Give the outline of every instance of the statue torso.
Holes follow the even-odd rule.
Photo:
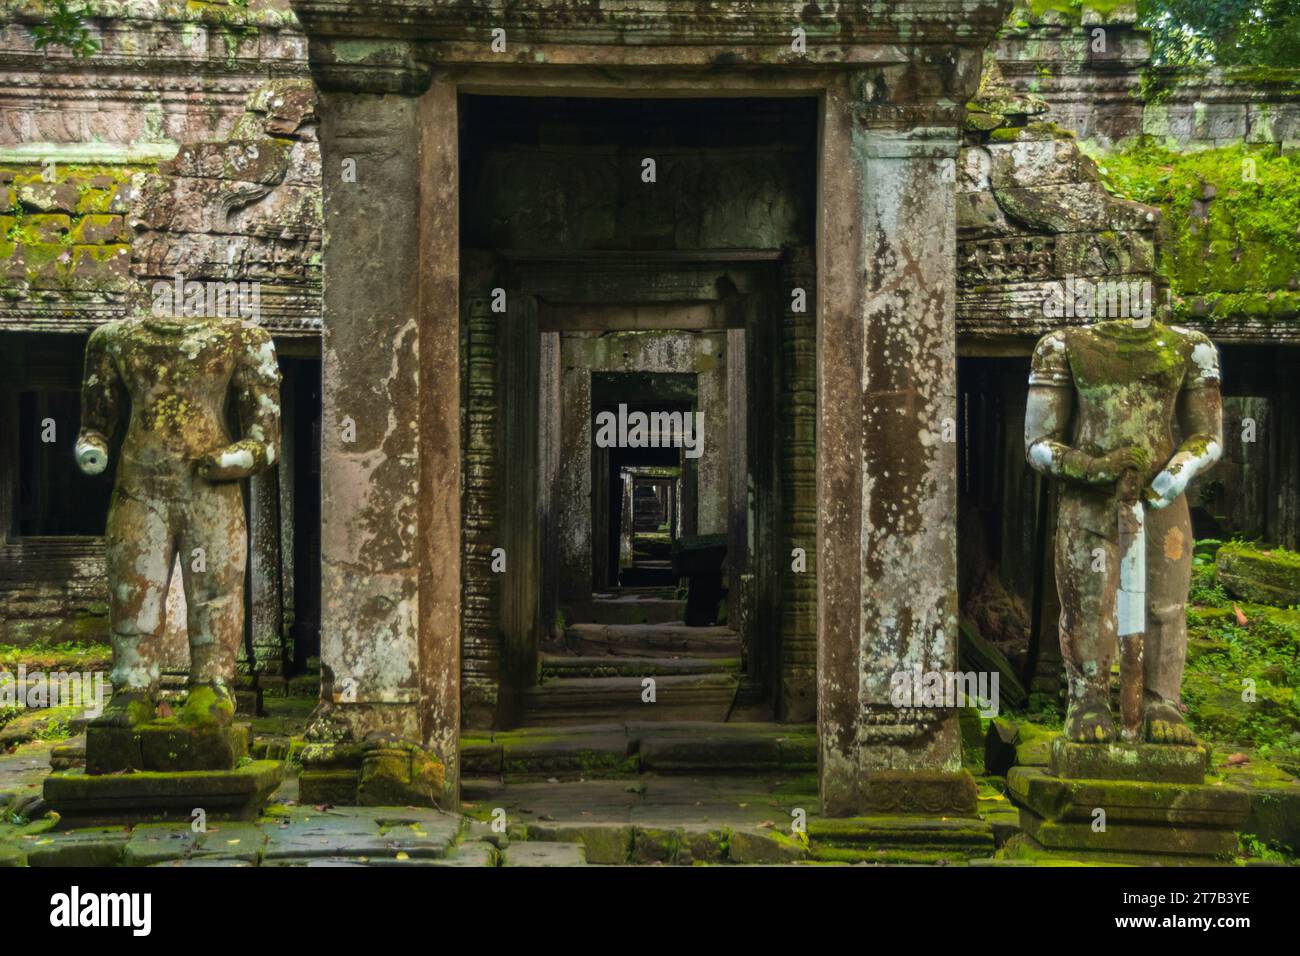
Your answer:
[[[158,467],[190,462],[231,440],[224,409],[241,344],[240,322],[226,319],[147,319],[124,321],[114,329],[107,346],[130,400],[131,414],[123,449],[123,457],[139,465]]]
[[[1145,329],[1135,328],[1130,321],[1121,320],[1068,329],[1044,338],[1047,348],[1037,350],[1031,382],[1073,387],[1075,397],[1071,445],[1088,454],[1098,457],[1128,444],[1147,449],[1152,462],[1150,479],[1173,453],[1177,444],[1174,431],[1175,411],[1180,392],[1208,372],[1202,367],[1207,360],[1197,349],[1212,348],[1205,336],[1152,321]]]

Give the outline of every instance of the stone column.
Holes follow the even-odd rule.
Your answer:
[[[738,629],[741,618],[741,576],[748,571],[748,482],[749,478],[747,438],[749,425],[748,416],[746,333],[742,327],[727,330],[727,366],[729,463],[728,516],[727,524],[728,542],[727,564],[728,570],[728,619],[732,627]]]
[[[445,765],[444,808],[458,806],[459,788],[461,561],[461,450],[459,296],[460,277],[458,120],[457,89],[449,77],[437,74],[419,104],[419,156],[418,259],[407,265],[419,277],[419,392],[418,396],[420,596],[418,627],[420,662],[421,723],[424,743]]]
[[[774,565],[780,576],[780,689],[777,718],[794,722],[813,721],[816,712],[817,596],[818,555],[815,547],[818,507],[816,484],[817,372],[815,350],[816,278],[810,256],[803,250],[790,250],[781,262],[778,300],[781,304],[779,339],[779,366],[774,362],[772,375],[777,393],[778,446],[781,544]],[[807,563],[803,571],[794,571],[792,555],[796,547],[803,550]],[[794,290],[804,290],[803,309],[796,312]]]
[[[418,100],[409,97],[333,92],[322,95],[322,146],[326,235],[324,248],[322,468],[322,593],[321,654],[335,715],[357,734],[380,728],[413,738],[419,735],[418,551],[419,443],[420,396],[418,287],[416,263],[396,251],[419,248]]]
[[[433,795],[447,808],[458,800],[461,545],[460,526],[461,463],[457,123],[455,86],[441,79],[420,96],[420,83],[398,84],[404,95],[372,91],[371,77],[319,69],[325,214],[322,457],[322,702],[308,734],[318,742],[360,741],[373,731],[389,733],[424,746],[444,766]]]
[[[703,415],[704,439],[703,454],[693,461],[697,478],[697,534],[727,534],[729,501],[730,441],[727,338],[726,332],[711,332],[694,338],[690,354],[697,373],[697,409]]]
[[[862,108],[858,84],[851,79],[847,89],[830,91],[823,125],[818,334],[819,386],[819,724],[823,805],[831,816],[881,812],[972,812],[974,783],[961,769],[956,711],[943,705],[898,707],[890,695],[895,676],[950,671],[956,667],[955,445],[944,425],[955,418],[955,159],[958,143],[956,123],[937,125],[931,115],[914,110],[891,112],[887,123]]]
[[[558,512],[557,487],[560,457],[560,355],[559,332],[544,332],[539,336],[541,348],[538,415],[539,427],[538,448],[539,470],[538,534],[541,544],[540,616],[544,636],[553,628],[559,609],[559,593]]]
[[[562,333],[560,337],[560,454],[556,484],[559,567],[559,592],[561,601],[588,599],[592,592],[593,577],[592,558],[592,430],[590,351],[585,333]]]
[[[635,485],[632,474],[628,470],[622,469],[620,475],[622,485],[619,538],[619,572],[632,566],[634,559],[634,533],[635,511],[634,507]]]
[[[287,367],[281,390],[281,414],[282,432],[280,461],[276,470],[279,489],[281,602],[284,664],[291,667],[297,653],[293,641],[296,630],[289,627],[298,621],[297,595],[295,585],[295,553],[296,513],[295,509],[298,459],[298,409],[297,394],[303,363],[295,362]]]

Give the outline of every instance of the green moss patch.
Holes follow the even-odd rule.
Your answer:
[[[1285,155],[1275,148],[1243,145],[1181,153],[1145,140],[1130,148],[1103,156],[1100,169],[1110,189],[1124,197],[1160,207],[1163,215],[1159,271],[1170,281],[1174,319],[1227,319],[1294,320],[1300,313],[1300,233],[1296,219],[1300,204],[1300,154]]]

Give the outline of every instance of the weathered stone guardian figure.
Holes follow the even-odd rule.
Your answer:
[[[153,718],[165,621],[166,598],[175,557],[180,553],[190,649],[190,691],[180,717],[183,723],[229,725],[234,712],[233,680],[236,654],[243,632],[247,542],[243,500],[239,481],[276,463],[280,436],[279,372],[273,343],[267,331],[232,319],[150,317],[108,323],[92,332],[86,350],[81,427],[75,452],[80,469],[94,475],[107,468],[110,442],[129,403],[130,414],[107,522],[107,569],[113,649],[112,698],[97,724],[132,728]],[[244,438],[234,442],[226,424],[226,402],[233,389]]]
[[[1055,569],[1061,607],[1060,639],[1069,684],[1065,737],[1074,742],[1108,743],[1120,737],[1109,707],[1109,681],[1118,641],[1121,652],[1121,707],[1124,739],[1187,745],[1196,743],[1180,712],[1180,690],[1186,650],[1185,604],[1190,582],[1193,545],[1188,506],[1183,493],[1190,479],[1220,458],[1223,438],[1219,364],[1216,348],[1205,335],[1152,321],[1114,320],[1053,332],[1038,341],[1032,361],[1025,433],[1027,460],[1036,471],[1062,482],[1055,551]]]

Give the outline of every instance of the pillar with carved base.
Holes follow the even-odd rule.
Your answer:
[[[450,810],[458,803],[460,535],[460,422],[456,101],[454,88],[443,81],[399,83],[390,70],[371,73],[319,64],[326,235],[323,340],[321,701],[309,728],[303,780],[304,798],[366,803],[366,793],[405,794],[408,803],[432,802]]]
[[[866,74],[851,76],[825,99],[820,199],[818,460],[819,538],[819,720],[821,788],[824,812],[832,817],[884,813],[973,814],[975,782],[961,767],[959,730],[952,700],[900,692],[916,685],[915,675],[943,681],[956,670],[955,203],[956,112],[938,102],[906,108],[867,105],[870,92],[886,88],[890,79]]]

